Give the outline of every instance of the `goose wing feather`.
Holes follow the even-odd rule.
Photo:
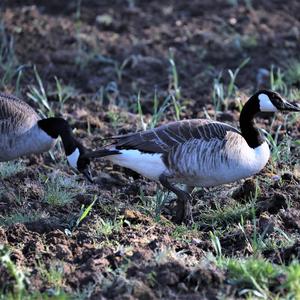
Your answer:
[[[113,144],[117,150],[128,149],[135,149],[147,153],[167,153],[173,148],[183,144],[190,140],[202,140],[209,141],[212,139],[216,139],[223,140],[229,130],[230,131],[241,134],[237,129],[224,123],[203,119],[193,119],[191,120],[186,120],[174,122],[149,130],[120,136],[112,137],[116,140]]]
[[[18,98],[13,96],[0,93],[0,135],[9,135],[13,134],[17,135],[21,134],[25,132],[29,129],[36,124],[36,122],[40,119],[37,113],[33,109],[33,108],[23,101]]]

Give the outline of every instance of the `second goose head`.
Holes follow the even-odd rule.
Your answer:
[[[300,108],[290,103],[277,93],[269,90],[260,90],[250,97],[250,98],[245,104],[241,112],[240,117],[240,128],[243,136],[251,148],[256,148],[260,146],[264,141],[264,137],[254,125],[254,118],[257,113],[263,112],[296,111],[294,112],[300,111]]]
[[[300,107],[298,107],[290,103],[277,93],[273,91],[267,90],[260,90],[251,97],[252,98],[258,103],[258,107],[260,112],[269,112],[288,111],[300,111]]]
[[[89,168],[90,160],[83,155],[87,152],[85,148],[73,135],[72,130],[67,121],[61,118],[48,118],[46,119],[42,119],[37,122],[39,128],[52,138],[57,139],[60,135],[62,141],[69,165],[73,168],[77,170],[81,173],[91,182],[93,181],[91,177]]]

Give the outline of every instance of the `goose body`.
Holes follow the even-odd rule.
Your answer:
[[[252,176],[262,170],[267,163],[270,155],[268,144],[255,126],[253,120],[256,114],[263,111],[271,112],[282,111],[300,111],[298,107],[289,103],[278,94],[267,90],[261,90],[254,94],[243,107],[240,117],[240,131],[225,123],[205,119],[187,120],[170,123],[151,130],[113,137],[113,143],[99,150],[87,154],[87,157],[102,157],[124,167],[129,168],[153,180],[159,181],[162,185],[176,194],[181,204],[176,214],[177,221],[182,219],[187,210],[182,203],[189,203],[190,195],[186,192],[176,187],[176,183],[185,184],[189,191],[195,186],[208,187],[233,182],[240,179]]]
[[[0,97],[0,161],[7,161],[31,154],[38,154],[50,150],[54,145],[56,140],[49,135],[36,124],[40,119],[37,113],[26,103],[15,97],[1,94]]]
[[[165,174],[169,178],[169,182],[185,184],[189,186],[199,186],[204,187],[215,186],[251,176],[258,172],[264,167],[268,160],[270,155],[268,144],[264,142],[255,149],[251,148],[247,143],[238,130],[224,123],[207,120],[185,120],[176,122],[150,130],[125,136],[117,137],[117,143],[109,148],[120,153],[105,157],[116,164],[133,170],[150,179],[158,181],[161,174]],[[139,146],[134,146],[136,142]],[[144,143],[147,147],[142,147]]]
[[[84,147],[73,136],[72,131],[68,124],[64,119],[56,118],[41,119],[31,106],[18,98],[10,95],[0,94],[0,162],[7,161],[31,154],[37,154],[45,152],[51,149],[60,135],[62,140],[69,164],[87,176],[88,176],[86,169],[89,161],[80,157],[85,151]]]

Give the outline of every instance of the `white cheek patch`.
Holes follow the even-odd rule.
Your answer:
[[[79,149],[77,147],[74,152],[71,154],[67,156],[68,163],[69,163],[71,167],[76,168],[77,168],[77,165],[78,159],[80,155]]]
[[[273,104],[269,98],[268,95],[262,93],[258,96],[260,109],[261,112],[276,112],[278,111],[276,107]]]

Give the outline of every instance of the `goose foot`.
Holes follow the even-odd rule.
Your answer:
[[[177,197],[177,203],[175,209],[175,215],[173,219],[172,219],[176,224],[180,224],[184,223],[189,226],[193,224],[192,208],[191,203],[192,198],[190,194],[178,188],[173,185],[168,181],[168,177],[164,175],[161,175],[159,179],[161,184],[167,189],[175,193]]]
[[[191,197],[189,194],[185,193],[186,194],[182,195],[183,197],[177,199],[177,204],[175,210],[175,215],[173,219],[173,220],[176,224],[180,224],[184,223],[185,225],[190,226],[194,223],[193,218],[192,212]]]

